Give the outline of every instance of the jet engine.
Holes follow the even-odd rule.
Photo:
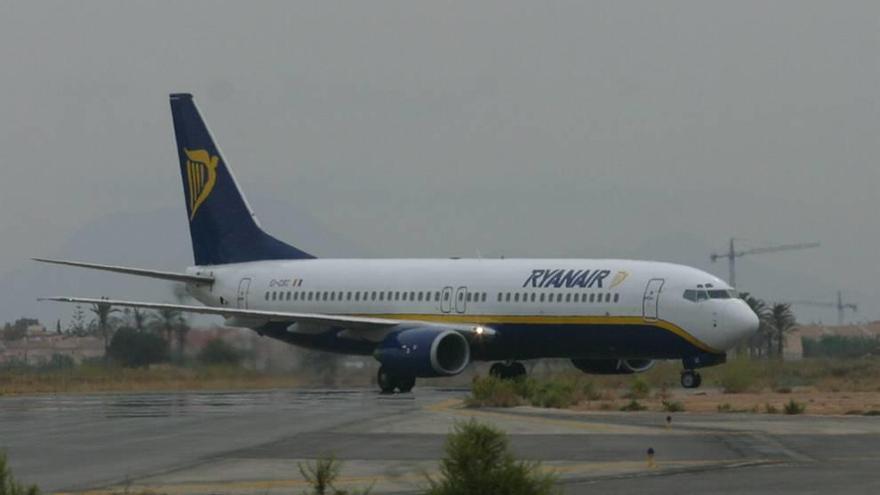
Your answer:
[[[420,377],[434,377],[455,375],[463,371],[470,361],[470,345],[463,335],[452,330],[426,327],[408,329],[390,334],[381,342],[374,352],[374,357],[388,370],[402,375]]]
[[[590,374],[629,374],[645,372],[652,368],[655,364],[655,360],[643,359],[571,359],[574,366],[583,372]]]

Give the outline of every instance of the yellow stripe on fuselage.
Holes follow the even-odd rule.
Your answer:
[[[639,325],[656,327],[673,333],[701,350],[711,353],[724,353],[703,342],[673,323],[663,320],[649,320],[636,316],[595,316],[573,315],[478,315],[456,314],[415,314],[401,313],[399,314],[361,314],[352,316],[358,316],[402,320],[435,322],[442,323],[465,323],[491,326],[495,324],[570,325]]]

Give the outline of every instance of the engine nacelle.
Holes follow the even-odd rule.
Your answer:
[[[607,375],[616,374],[629,374],[645,372],[652,368],[655,364],[655,360],[643,359],[572,359],[573,365],[584,373],[595,374],[603,374]]]
[[[381,342],[374,352],[374,357],[390,371],[406,375],[420,377],[434,377],[455,375],[463,371],[470,362],[470,346],[466,338],[456,331],[426,327],[408,329],[390,334]]]

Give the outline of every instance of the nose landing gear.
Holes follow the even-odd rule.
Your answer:
[[[683,387],[688,389],[697,388],[701,385],[702,380],[701,375],[697,372],[693,370],[684,370],[681,374],[680,382]]]

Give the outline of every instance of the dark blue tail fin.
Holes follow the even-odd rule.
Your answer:
[[[190,227],[195,265],[212,265],[264,260],[295,259],[307,259],[315,257],[266,234],[260,227],[198,111],[191,94],[171,94],[170,100],[187,208],[187,217]]]

